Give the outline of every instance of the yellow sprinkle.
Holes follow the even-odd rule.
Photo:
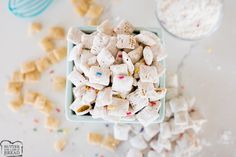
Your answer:
[[[107,108],[109,110],[114,110],[115,108],[116,107],[112,105],[108,105]]]
[[[139,68],[137,68],[139,67],[135,68],[135,72],[136,74],[139,73]]]
[[[207,51],[207,52],[211,54],[213,50],[212,48],[208,48]]]

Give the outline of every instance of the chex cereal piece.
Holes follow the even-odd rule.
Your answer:
[[[139,95],[143,97],[150,98],[148,97],[152,94],[151,93],[156,92],[154,91],[154,87],[153,83],[146,82],[142,82],[140,81],[137,83],[138,87]]]
[[[158,155],[158,153],[156,151],[152,150],[150,150],[147,155],[147,157],[157,157]]]
[[[45,120],[45,124],[44,122],[46,128],[54,130],[58,128],[60,124],[60,121],[55,117],[51,115],[49,116],[47,116]]]
[[[47,53],[46,56],[48,60],[49,60],[51,64],[55,64],[59,62],[58,61],[54,54],[55,53]]]
[[[84,16],[88,10],[90,3],[88,0],[72,0],[72,2],[75,7],[76,12],[81,16]]]
[[[76,86],[80,85],[85,83],[86,80],[83,75],[79,73],[76,69],[73,69],[73,70],[67,77],[68,80],[70,81]]]
[[[131,130],[131,126],[126,124],[115,124],[113,128],[114,130],[114,138],[118,140],[125,141],[128,139],[129,131]]]
[[[24,95],[24,104],[30,105],[34,105],[36,99],[38,95],[38,93],[36,92],[30,91],[26,91]]]
[[[134,30],[134,26],[126,20],[122,20],[118,25],[118,26],[114,28],[114,31],[118,34],[132,34],[132,33]]]
[[[122,54],[122,61],[126,64],[127,64],[129,72],[131,73],[129,74],[133,74],[134,72],[134,66],[130,58],[127,53],[123,51]]]
[[[104,68],[96,66],[92,66],[90,69],[89,80],[91,83],[95,83],[107,86],[108,85],[110,81],[110,77],[111,73],[109,69],[108,68]]]
[[[90,19],[89,19],[87,23],[87,25],[91,26],[95,26],[99,24],[99,17],[96,18]]]
[[[95,102],[97,94],[97,91],[95,89],[89,88],[90,89],[86,89],[84,94],[82,96],[82,101],[86,104],[93,104]]]
[[[43,50],[43,51],[48,52],[52,51],[55,47],[55,43],[53,41],[50,37],[45,37],[40,41],[40,45]]]
[[[88,143],[96,145],[100,145],[101,144],[103,139],[103,135],[102,135],[99,133],[93,132],[89,132],[87,137]]]
[[[158,111],[153,109],[152,107],[148,106],[147,106],[137,114],[136,115],[137,120],[144,126],[147,126],[157,119],[159,116],[159,115]]]
[[[22,108],[24,106],[22,97],[21,96],[17,96],[17,97],[10,101],[9,105],[8,105],[11,110],[17,112],[15,111],[19,111],[21,107]]]
[[[106,114],[107,116],[107,108],[103,106],[101,107],[99,107],[95,105],[93,109],[91,110],[90,111],[91,116],[92,114],[92,118],[96,119],[101,118],[103,118]]]
[[[156,44],[156,41],[152,38],[149,36],[145,34],[139,33],[141,34],[136,35],[135,38],[135,39],[141,43],[143,43],[145,45],[151,46]]]
[[[112,93],[113,95],[111,88],[109,87],[105,88],[104,89],[99,91],[97,95],[96,102],[96,104],[95,105],[99,107],[109,105],[112,103]]]
[[[66,56],[67,54],[67,48],[65,47],[60,47],[55,49],[54,49],[52,53],[54,54],[56,59],[59,61],[63,60]]]
[[[34,23],[30,23],[29,28],[29,34],[32,35],[38,33],[42,30],[42,24],[38,22],[32,22]]]
[[[116,65],[111,65],[110,68],[111,72],[112,70],[112,75],[123,75],[121,74],[126,75],[128,75],[128,68],[127,64],[114,64]]]
[[[155,88],[155,90],[153,91],[148,92],[148,97],[150,101],[156,101],[161,99],[164,98],[167,92],[167,89],[165,88]]]
[[[12,82],[23,82],[24,80],[24,74],[19,71],[15,71],[12,76],[11,79]]]
[[[74,111],[76,114],[77,115],[83,115],[87,113],[91,110],[92,106],[89,104],[85,104],[80,98],[76,98],[72,104],[71,103],[70,109]]]
[[[133,147],[139,150],[143,150],[148,147],[148,146],[146,142],[140,133],[139,135],[137,135],[131,138],[129,141],[132,147]]]
[[[141,30],[140,33],[141,34],[148,36],[157,42],[156,44],[160,46],[159,44],[162,44],[160,43],[160,39],[155,33],[145,30]]]
[[[47,101],[47,98],[43,95],[38,93],[35,100],[33,105],[38,109],[40,109],[44,106]]]
[[[28,82],[35,82],[39,80],[41,76],[41,74],[38,70],[34,70],[36,71],[29,72],[25,74],[25,81]]]
[[[176,125],[187,125],[188,123],[188,118],[189,120],[188,113],[187,111],[180,111],[175,113],[174,114],[174,120]]]
[[[108,67],[112,65],[115,61],[115,59],[108,49],[104,48],[103,48],[99,54],[97,56],[97,60],[100,66],[103,67]]]
[[[51,101],[47,100],[44,104],[44,105],[40,107],[40,111],[46,115],[50,115],[51,111],[52,112],[54,105]]]
[[[130,93],[127,97],[127,100],[128,98],[130,104],[132,108],[132,112],[135,113],[139,111],[143,108],[148,105],[148,98],[144,97],[143,97],[140,95],[138,90],[133,91],[135,92]]]
[[[101,5],[97,4],[93,3],[95,4],[90,5],[88,10],[85,16],[89,18],[94,19],[100,17],[104,9],[103,8]]]
[[[93,44],[94,37],[97,35],[93,33],[91,34],[82,34],[81,37],[81,44],[82,44],[84,48],[91,49]]]
[[[159,77],[158,76],[156,68],[153,66],[140,65],[140,69],[139,73],[140,79],[142,82],[147,82],[154,83],[158,82]]]
[[[19,95],[21,92],[23,85],[21,82],[8,82],[7,89],[6,88],[7,93],[15,95]]]
[[[41,72],[42,72],[48,69],[51,64],[50,60],[46,57],[43,57],[35,61],[35,65],[36,65],[38,71]]]
[[[160,124],[157,124],[153,123],[155,124],[150,124],[150,125],[144,128],[144,131],[142,135],[143,135],[143,138],[147,141],[149,141],[155,136],[159,133],[160,129]]]
[[[52,78],[52,82],[54,90],[59,91],[66,89],[65,88],[66,81],[65,77],[59,76],[55,76]]]
[[[170,74],[172,75],[168,75],[167,80],[167,87],[170,88],[178,88],[179,84],[178,82],[178,78],[177,74]]]
[[[158,146],[163,148],[169,151],[171,150],[171,144],[169,140],[170,139],[159,137],[157,143]]]
[[[80,56],[83,51],[84,44],[83,46],[83,44],[79,44],[75,46],[74,46],[67,57],[68,62],[69,61],[73,61],[74,59],[74,63],[75,62],[80,59]]]
[[[117,36],[117,45],[116,43],[117,48],[121,49],[125,48],[130,49],[135,49],[136,43],[137,45],[136,40],[133,35],[129,35],[121,34]]]
[[[119,75],[117,75],[113,76],[113,79],[112,90],[115,91],[126,94],[130,92],[132,88],[133,82],[133,77],[121,74]]]
[[[81,37],[83,33],[80,29],[79,27],[71,27],[68,31],[67,37],[67,41],[71,42],[75,44],[79,44],[81,41]]]
[[[97,55],[99,52],[100,54],[100,51],[108,45],[110,38],[110,36],[104,34],[98,33],[94,38],[92,47],[91,48],[91,53]]]
[[[162,122],[164,123],[160,123],[160,134],[161,138],[166,139],[166,138],[170,138],[171,136],[171,131],[170,124],[167,122]]]
[[[148,46],[146,46],[143,50],[143,55],[145,62],[147,65],[151,65],[153,60],[153,54],[151,48]]]
[[[109,42],[106,47],[111,53],[114,57],[116,57],[118,52],[118,48],[116,47],[117,39],[115,36],[112,36],[109,41]]]
[[[193,123],[197,123],[201,125],[202,124],[206,122],[206,120],[201,112],[197,109],[194,110],[189,113],[190,118]]]
[[[130,149],[129,150],[127,153],[126,157],[143,157],[143,154],[140,150],[132,148]]]
[[[24,63],[21,65],[21,73],[23,73],[23,74],[31,72],[36,70],[35,61],[28,61]]]
[[[65,31],[63,27],[57,26],[53,26],[55,27],[51,27],[49,30],[49,36],[54,39],[64,39],[65,37]]]
[[[138,46],[137,48],[129,52],[128,55],[130,58],[133,64],[134,64],[140,60],[142,56],[143,48],[142,46]]]
[[[104,137],[101,144],[102,147],[107,149],[111,151],[113,151],[117,148],[120,143],[120,142],[121,141],[117,140],[110,135],[108,135]]]
[[[104,21],[98,26],[97,27],[97,31],[101,33],[107,34],[108,35],[112,35],[113,33],[113,29],[114,29],[112,25],[109,21],[110,20],[106,20]]]
[[[122,99],[114,97],[112,99],[112,104],[107,106],[108,111],[108,115],[115,116],[126,116],[129,109],[129,101],[125,99]]]
[[[59,138],[61,139],[57,139],[54,143],[54,148],[57,152],[61,152],[65,149],[67,142],[64,138]]]
[[[173,99],[171,99],[169,103],[170,103],[170,106],[173,113],[181,111],[187,111],[188,107],[187,103],[184,97],[180,96],[182,97],[177,97]]]

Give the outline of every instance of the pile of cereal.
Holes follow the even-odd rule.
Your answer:
[[[103,118],[104,120],[113,121],[125,120],[129,121],[138,119],[137,120],[145,126],[156,120],[159,116],[159,111],[161,104],[160,100],[164,98],[166,93],[166,88],[161,88],[159,83],[161,76],[166,72],[161,62],[166,57],[160,40],[158,36],[150,31],[142,30],[137,34],[134,34],[134,26],[127,21],[123,19],[116,27],[112,26],[107,20],[97,27],[97,31],[90,34],[83,33],[78,27],[71,27],[68,33],[67,40],[75,44],[68,57],[68,60],[73,62],[75,66],[72,72],[66,77],[74,84],[73,92],[75,100],[69,108],[74,111],[76,115],[80,116],[90,113],[93,118]]]
[[[177,92],[178,88],[178,84],[177,75],[172,76],[168,77],[168,87],[171,91],[166,104],[166,114],[164,122],[157,124],[154,123],[144,127],[140,125],[134,124],[130,125],[126,124],[114,124],[114,135],[115,139],[122,141],[129,140],[131,147],[127,153],[126,157],[141,157],[145,156],[150,157],[157,157],[159,156],[164,157],[168,156],[169,157],[189,157],[194,155],[201,150],[201,146],[200,139],[198,134],[202,127],[202,124],[206,122],[206,121],[199,109],[195,105],[195,99],[193,98],[185,97]]]

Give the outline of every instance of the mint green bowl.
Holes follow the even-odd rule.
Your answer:
[[[91,115],[86,115],[78,116],[72,112],[73,111],[69,108],[73,101],[74,100],[72,88],[73,88],[73,84],[68,80],[66,82],[66,88],[65,107],[65,111],[66,119],[73,122],[88,122],[101,123],[105,123],[109,122],[102,119],[93,119]],[[153,123],[160,123],[164,120],[165,114],[165,98],[161,99],[161,105],[159,113],[159,118]],[[136,28],[136,30],[134,31],[138,32],[141,30],[147,30],[152,32],[156,34],[161,40],[164,45],[163,40],[163,39],[161,30],[157,28]],[[81,31],[85,32],[86,33],[91,33],[95,31],[97,29],[94,27],[89,27],[85,26],[87,27],[79,27]],[[73,61],[67,61],[67,75],[68,75],[72,72],[74,65]],[[163,74],[160,79],[160,87],[165,87],[165,74]],[[69,54],[74,45],[73,43],[69,42],[68,43],[67,52],[67,56],[69,56]],[[137,120],[133,121],[128,121],[120,120],[119,123],[139,123]],[[165,60],[164,60],[160,62],[165,68]]]

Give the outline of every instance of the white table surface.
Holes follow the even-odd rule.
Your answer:
[[[235,142],[236,130],[235,120],[236,118],[236,103],[234,102],[236,97],[236,54],[235,50],[236,40],[236,22],[235,18],[236,14],[236,0],[225,0],[225,14],[222,26],[214,35],[204,40],[194,43],[182,41],[165,34],[166,50],[169,55],[167,60],[168,72],[175,72],[183,56],[189,52],[191,45],[193,45],[190,54],[185,60],[182,70],[182,78],[186,93],[196,96],[198,104],[204,112],[209,122],[204,126],[204,130],[202,136],[205,140],[205,144],[202,153],[198,155],[202,157],[215,156],[231,157],[236,156]],[[117,151],[113,153],[88,144],[86,140],[86,136],[89,130],[98,131],[104,134],[112,133],[112,127],[104,124],[79,124],[66,122],[63,112],[57,114],[62,121],[62,128],[69,130],[68,137],[69,142],[65,150],[61,153],[54,152],[53,143],[58,137],[63,136],[62,133],[49,133],[43,126],[43,115],[39,113],[34,109],[27,107],[18,113],[11,112],[6,106],[11,97],[5,95],[5,88],[10,75],[14,70],[19,69],[19,65],[25,61],[38,58],[45,54],[38,45],[39,39],[46,34],[46,29],[41,33],[33,37],[27,35],[28,24],[31,20],[25,20],[19,19],[10,14],[7,9],[7,1],[0,1],[0,65],[0,124],[0,141],[4,139],[13,140],[22,140],[24,145],[24,156],[28,157],[33,156],[37,157],[42,156],[53,157],[51,156],[90,157],[100,156],[109,157],[122,157],[128,151],[127,143],[122,144]],[[155,2],[151,0],[103,0],[106,2],[109,14],[108,16],[113,18],[118,17],[127,19],[137,26],[148,27],[159,27],[154,15]],[[67,27],[74,25],[83,25],[83,20],[73,11],[70,1],[64,0],[58,0],[43,14],[35,19],[42,22],[46,28],[57,24]],[[64,93],[54,92],[51,88],[49,71],[54,70],[56,75],[65,75],[65,61],[49,69],[38,84],[28,85],[28,89],[34,89],[43,93],[56,103],[59,108],[63,109]],[[224,145],[219,139],[223,132],[228,130],[232,132],[231,144]],[[32,123],[35,118],[39,120],[39,124]],[[37,132],[32,130],[37,127]],[[207,52],[212,49],[211,53]],[[77,131],[73,130],[78,127]]]

